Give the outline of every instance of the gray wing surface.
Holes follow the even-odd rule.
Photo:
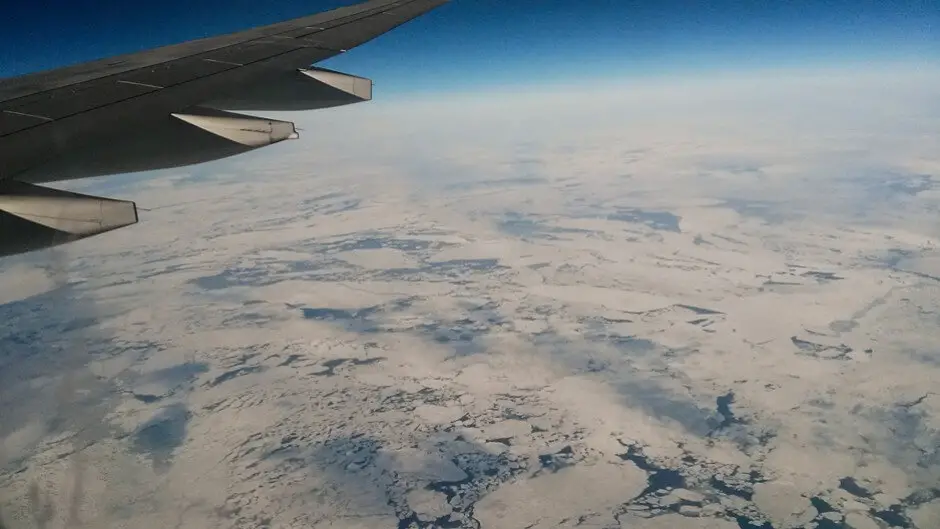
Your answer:
[[[311,66],[369,41],[441,5],[448,0],[374,0],[282,23],[8,79],[0,79],[0,256],[29,252],[121,228],[138,222],[135,203],[67,192],[36,185],[47,182],[184,166],[229,157],[299,136],[292,122],[240,114],[233,111],[311,110],[371,100],[373,84],[369,79]]]
[[[219,37],[209,38],[0,81],[0,179],[12,177],[80,144],[87,145],[119,128],[130,126],[145,126],[145,122],[237,91],[237,87],[277,73],[298,69],[329,58],[367,42],[446,2],[442,0],[374,0],[349,7]]]

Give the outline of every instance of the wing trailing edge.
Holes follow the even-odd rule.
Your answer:
[[[351,6],[254,29],[0,81],[0,256],[43,248],[121,228],[138,222],[134,203],[54,190],[36,185],[51,182],[187,166],[233,156],[299,137],[293,122],[239,114],[235,111],[295,111],[321,109],[370,101],[374,95],[372,80],[311,65],[352,49],[442,5],[449,0],[371,0]]]

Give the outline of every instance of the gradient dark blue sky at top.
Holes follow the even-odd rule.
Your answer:
[[[451,4],[324,65],[376,78],[377,83],[403,90],[563,81],[571,76],[614,77],[715,68],[729,70],[778,65],[823,65],[872,61],[936,62],[940,56],[940,0],[792,0],[786,1],[700,0],[454,0]],[[0,76],[11,76],[107,56],[248,28],[353,3],[348,0],[137,0],[51,0],[7,2],[0,26]]]

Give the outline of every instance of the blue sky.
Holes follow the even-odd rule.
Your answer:
[[[652,0],[455,0],[449,5],[324,65],[375,78],[380,91],[428,91],[566,81],[577,77],[612,78],[691,71],[742,70],[760,67],[928,61],[936,63],[940,54],[940,2],[929,0],[732,1]],[[0,23],[0,76],[10,76],[274,22],[351,3],[343,0],[282,0],[262,3],[255,0],[170,0],[129,2],[125,0],[50,0],[46,2],[10,2]]]

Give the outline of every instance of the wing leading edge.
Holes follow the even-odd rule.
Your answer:
[[[0,81],[0,256],[23,251],[15,248],[4,250],[9,226],[19,226],[28,214],[22,214],[22,204],[37,204],[46,213],[65,202],[56,195],[39,191],[38,183],[189,165],[237,154],[298,136],[292,123],[236,114],[232,110],[309,110],[371,100],[372,80],[309,66],[363,44],[443,4],[449,0],[374,0],[347,7],[236,33],[169,46]],[[15,193],[20,210],[5,208],[3,198]],[[70,211],[95,211],[94,207],[75,209],[80,197],[69,197]],[[77,236],[67,233],[53,240],[72,240]],[[86,218],[87,222],[106,224],[104,219]]]

